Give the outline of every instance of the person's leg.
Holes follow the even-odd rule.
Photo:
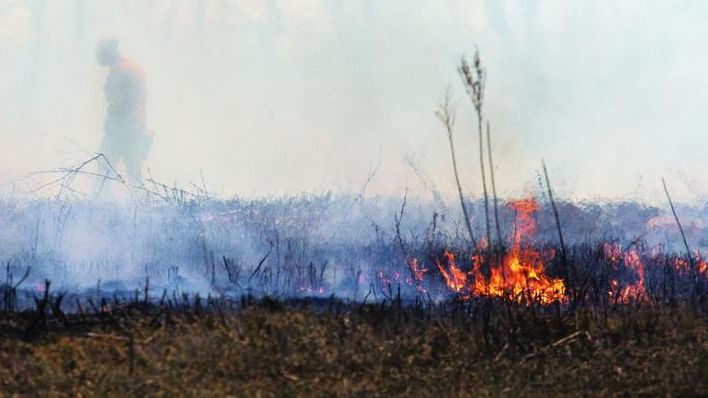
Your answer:
[[[121,155],[120,144],[117,139],[113,138],[113,134],[106,133],[103,138],[99,153],[104,156],[98,158],[98,162],[100,166],[100,172],[105,175],[114,177],[122,157]]]
[[[117,149],[117,144],[110,134],[105,134],[103,138],[99,152],[98,151],[99,156],[96,161],[97,166],[95,171],[98,175],[96,178],[96,183],[95,194],[97,195],[106,188],[106,186],[111,184],[110,178],[117,178],[117,168],[120,162],[121,157]]]
[[[125,163],[128,176],[128,180],[130,184],[137,185],[142,185],[143,182],[142,177],[142,159],[133,153],[123,155],[124,164]]]

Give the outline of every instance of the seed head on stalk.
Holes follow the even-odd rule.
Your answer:
[[[458,70],[468,95],[471,99],[477,115],[479,146],[479,158],[482,184],[484,199],[486,230],[486,237],[490,251],[494,251],[491,244],[491,233],[489,207],[489,203],[484,162],[484,149],[483,130],[482,126],[483,122],[483,109],[484,93],[486,78],[486,72],[482,66],[479,51],[480,50],[476,49],[471,66],[466,58],[462,57]]]

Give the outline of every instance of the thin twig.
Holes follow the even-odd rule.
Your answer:
[[[487,120],[486,128],[488,156],[490,170],[491,184],[492,188],[493,198],[493,205],[495,222],[498,242],[501,245],[503,245],[501,233],[500,226],[498,211],[498,200],[495,181],[493,160],[492,151],[492,147],[490,135],[490,125]]]
[[[550,201],[554,215],[555,220],[560,242],[561,258],[561,264],[563,268],[563,272],[565,277],[569,277],[568,270],[568,265],[565,246],[561,225],[558,212],[553,196],[552,189],[549,177],[546,166],[544,161],[542,159],[542,166],[545,177],[546,184]]]
[[[454,112],[451,107],[450,100],[450,92],[449,87],[445,94],[443,102],[436,113],[436,115],[443,125],[447,133],[452,160],[454,175],[457,187],[460,203],[462,210],[465,223],[473,248],[475,248],[477,245],[471,225],[463,194],[458,170],[456,157],[453,133],[455,118]]]
[[[687,239],[674,206],[671,198],[664,178],[662,176],[662,184],[668,201],[675,220],[680,232],[687,254],[690,268],[693,274],[694,279],[694,283],[697,283],[697,274],[696,265],[694,261],[688,244]]]

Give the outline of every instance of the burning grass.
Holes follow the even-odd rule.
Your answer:
[[[3,314],[0,359],[5,365],[0,370],[0,386],[5,394],[85,396],[165,395],[170,396],[389,396],[705,396],[708,392],[708,321],[705,303],[668,304],[652,301],[613,305],[602,311],[588,307],[569,312],[546,306],[529,306],[497,298],[483,298],[429,306],[418,303],[404,304],[397,300],[376,304],[348,304],[332,299],[282,301],[245,299],[233,309],[218,299],[163,307],[137,302],[115,307],[109,312],[70,315],[63,319],[52,316],[37,325],[35,313]]]
[[[548,244],[557,236],[535,228],[549,224],[548,206],[529,199],[507,202],[500,209],[504,224],[493,246],[482,237],[475,246],[457,233],[454,223],[435,212],[429,224],[420,211],[412,212],[419,219],[402,222],[406,200],[394,217],[394,229],[381,227],[387,220],[338,233],[350,221],[328,217],[328,208],[353,209],[351,202],[306,198],[299,202],[198,203],[182,207],[152,207],[120,213],[113,209],[78,208],[70,214],[99,229],[113,224],[111,237],[127,237],[122,247],[110,239],[90,251],[98,257],[66,256],[87,251],[83,238],[69,251],[61,238],[41,244],[47,228],[14,211],[34,243],[6,262],[0,318],[0,359],[8,365],[0,371],[0,389],[8,394],[104,395],[233,396],[447,396],[706,395],[708,267],[699,252],[682,256],[662,246],[639,239],[604,239],[591,242],[573,239],[570,246]],[[57,220],[57,235],[71,238],[69,215]],[[77,288],[72,284],[77,275],[89,281]],[[187,292],[210,296],[206,301]],[[57,276],[55,284],[41,282]]]
[[[464,272],[457,266],[454,254],[446,249],[444,253],[447,269],[438,260],[437,267],[449,288],[466,298],[475,297],[510,297],[518,301],[526,299],[544,304],[550,304],[557,301],[565,301],[565,282],[559,278],[550,278],[545,275],[542,257],[539,251],[531,247],[522,247],[521,243],[523,234],[533,235],[535,231],[535,222],[532,215],[539,208],[535,201],[528,199],[511,202],[509,206],[516,211],[518,221],[514,232],[512,248],[496,257],[480,248],[472,257],[473,265],[469,272]],[[486,276],[482,270],[485,261],[488,261],[489,277]],[[485,255],[490,258],[485,260]]]

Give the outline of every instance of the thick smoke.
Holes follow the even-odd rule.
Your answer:
[[[441,207],[437,204],[408,198],[403,206],[402,200],[325,195],[265,200],[172,200],[145,198],[116,202],[92,200],[2,200],[0,211],[6,232],[0,237],[0,249],[9,271],[17,278],[30,268],[30,276],[24,287],[29,295],[48,278],[56,289],[75,293],[100,291],[125,295],[148,288],[151,295],[190,293],[237,296],[241,294],[268,295],[281,297],[331,295],[358,300],[387,293],[382,283],[401,283],[406,295],[417,293],[407,281],[406,260],[415,257],[429,267],[433,259],[426,257],[446,247],[466,247],[468,243],[455,206]],[[622,204],[588,205],[561,203],[559,208],[567,243],[572,246],[596,242],[618,241],[625,246],[640,239],[651,247],[664,246],[668,252],[681,252],[680,238],[672,220],[657,209],[627,202]],[[697,250],[705,250],[705,210],[681,207],[687,236]],[[538,226],[536,234],[526,238],[538,245],[558,243],[549,203],[545,203],[534,216]],[[516,215],[510,207],[501,206],[502,237],[510,244]],[[474,215],[473,226],[479,235],[483,229],[482,203],[468,203]]]
[[[613,2],[593,5],[580,1],[557,2],[439,1],[412,6],[406,1],[367,2],[289,1],[264,2],[205,0],[167,1],[8,0],[0,4],[0,138],[0,173],[5,188],[11,188],[20,174],[74,163],[100,148],[106,109],[102,90],[106,72],[93,59],[96,42],[107,37],[117,37],[125,54],[146,71],[148,127],[156,134],[146,165],[160,181],[199,182],[203,174],[212,191],[226,195],[261,196],[299,192],[356,192],[370,170],[380,162],[379,172],[368,188],[375,193],[400,196],[404,190],[429,195],[404,159],[412,156],[445,196],[454,194],[447,150],[440,125],[432,113],[448,84],[456,95],[458,113],[457,136],[465,184],[473,195],[480,190],[474,159],[475,144],[472,111],[454,69],[460,57],[479,47],[489,75],[485,109],[494,133],[500,191],[507,196],[520,196],[544,157],[561,195],[578,199],[607,198],[662,202],[660,176],[668,177],[677,200],[698,200],[705,194],[700,151],[705,147],[705,74],[708,58],[703,56],[705,4],[695,3],[673,6],[667,3]]]

